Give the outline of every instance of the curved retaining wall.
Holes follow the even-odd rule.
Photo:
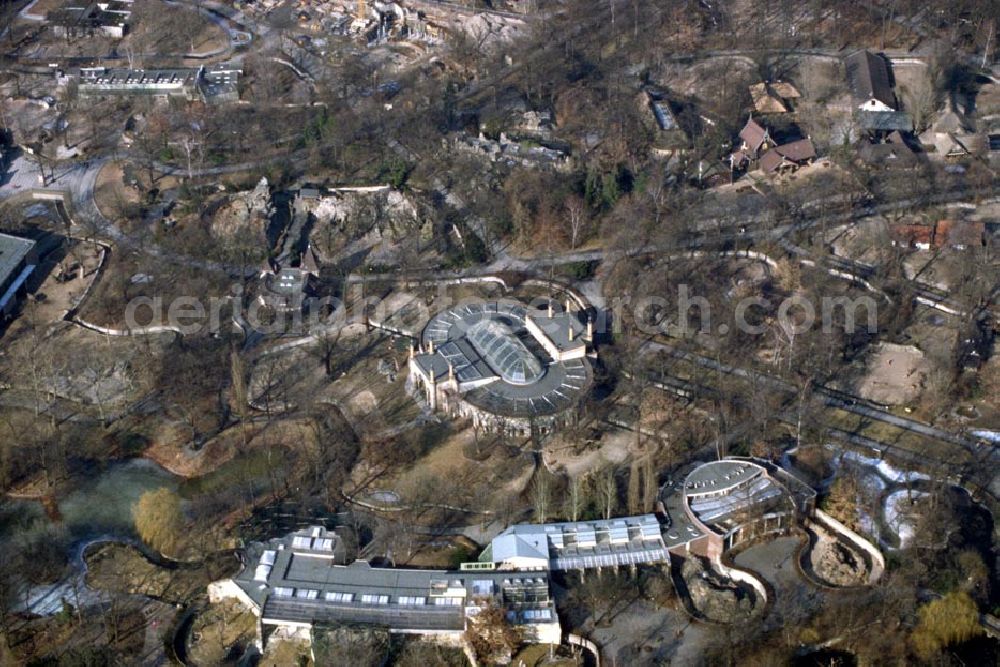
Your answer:
[[[565,636],[565,642],[571,646],[578,646],[590,652],[593,656],[596,667],[600,667],[601,664],[599,648],[594,642],[583,637],[572,633],[567,633]]]
[[[373,276],[352,275],[346,280],[350,284],[360,282],[364,279],[374,280],[383,279],[398,280],[403,288],[418,286],[460,285],[468,285],[489,283],[499,285],[506,292],[510,292],[513,288],[505,279],[497,275],[469,276],[450,278],[426,278],[404,279],[400,280],[398,276],[377,275]],[[563,282],[541,278],[531,277],[523,280],[520,284],[524,286],[542,287],[563,292],[570,296],[581,310],[587,309],[589,304],[584,296],[580,292]],[[741,253],[748,252],[753,253],[753,251],[740,251]]]
[[[725,563],[723,558],[714,564],[721,573],[733,580],[750,586],[760,598],[766,609],[772,600],[766,586],[758,576],[751,572]]]
[[[733,580],[751,587],[758,598],[751,617],[763,617],[768,613],[773,603],[773,590],[763,577],[749,570],[736,567],[732,562],[732,557],[728,552],[719,559],[709,559],[709,567],[714,569],[719,573]],[[680,590],[677,580],[683,581],[681,573],[672,560],[671,565],[671,578],[681,603],[680,607],[688,617],[695,621],[712,625],[721,626],[729,625],[729,623],[708,618],[695,608],[689,594]],[[689,557],[698,557],[693,555]]]
[[[440,279],[428,278],[405,279],[399,280],[398,276],[362,276],[350,275],[347,280],[348,283],[355,283],[360,282],[364,279],[383,279],[398,280],[403,288],[418,286],[461,285],[488,283],[496,284],[500,285],[505,292],[510,291],[510,287],[506,281],[497,276],[475,276],[452,278],[444,278]]]
[[[813,586],[827,592],[835,594],[856,591],[862,588],[866,588],[870,585],[869,581],[863,584],[846,586],[838,586],[824,580],[812,572],[810,567],[806,565],[810,553],[813,547],[813,541],[809,534],[805,533],[803,541],[796,550],[795,558],[793,560],[796,570],[803,579]],[[817,526],[819,525],[814,522],[809,522]]]
[[[117,329],[109,327],[105,327],[88,322],[75,316],[71,321],[80,326],[106,335],[119,337],[165,333],[172,333],[180,335],[179,329],[168,325],[158,325],[142,327],[138,327],[133,329]]]
[[[839,535],[867,554],[871,558],[872,566],[868,580],[868,586],[876,583],[882,576],[885,570],[885,560],[882,552],[868,540],[861,536],[821,510],[817,508],[814,513],[814,517],[817,523]]]
[[[100,248],[98,265],[94,272],[92,280],[87,285],[82,293],[70,307],[63,314],[63,319],[69,321],[75,321],[76,315],[84,305],[92,293],[95,286],[105,273],[111,249],[109,245],[96,241],[94,243]],[[69,238],[75,238],[70,235]]]
[[[524,286],[539,286],[547,288],[551,290],[556,290],[564,292],[574,300],[580,310],[585,310],[589,307],[585,298],[573,288],[566,284],[558,281],[538,278],[527,278],[521,284]]]
[[[672,557],[669,566],[671,581],[680,603],[680,609],[694,622],[701,622],[716,625],[721,625],[721,623],[708,618],[699,613],[695,608],[680,571],[680,566],[677,562],[676,558]],[[692,555],[686,557],[697,557]]]

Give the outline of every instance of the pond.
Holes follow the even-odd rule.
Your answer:
[[[131,459],[116,462],[84,472],[74,484],[74,490],[58,500],[53,517],[47,518],[40,502],[32,500],[13,499],[0,503],[0,540],[11,540],[33,523],[43,520],[60,525],[74,541],[102,535],[129,537],[133,535],[131,508],[144,492],[163,487],[174,489],[178,487],[179,479],[149,459]]]
[[[64,523],[74,538],[80,539],[97,535],[112,535],[125,537],[133,535],[132,507],[145,492],[163,487],[176,490],[180,480],[154,462],[140,458],[110,464],[102,470],[95,470],[94,474],[58,502],[58,509]]]
[[[95,467],[80,474],[71,492],[58,500],[47,514],[40,502],[29,500],[8,500],[0,505],[0,548],[16,545],[21,552],[32,554],[32,574],[21,573],[37,584],[25,583],[21,607],[28,611],[44,614],[59,611],[63,597],[89,603],[90,596],[82,595],[83,552],[90,543],[109,540],[132,541],[135,535],[131,511],[134,504],[144,492],[163,487],[177,489],[179,479],[155,463],[146,459],[132,459]]]
[[[202,476],[182,480],[176,488],[181,497],[189,500],[197,496],[225,493],[235,488],[250,496],[262,492],[270,486],[269,472],[280,468],[286,460],[287,453],[283,450],[273,451],[255,449],[249,452],[239,455]]]

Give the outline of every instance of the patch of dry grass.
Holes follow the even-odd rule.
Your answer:
[[[192,662],[198,665],[207,665],[222,664],[232,647],[237,644],[247,646],[253,641],[256,631],[256,620],[252,613],[235,601],[225,601],[218,604],[213,604],[197,615],[192,625],[189,641],[188,652]]]

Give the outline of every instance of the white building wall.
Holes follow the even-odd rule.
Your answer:
[[[530,641],[542,644],[560,644],[562,640],[562,630],[557,620],[553,622],[544,624],[535,624],[520,626],[525,629],[525,633]]]
[[[508,558],[498,565],[497,569],[504,570],[547,570],[549,567],[549,560],[547,559],[518,556]]]
[[[562,361],[583,358],[586,354],[586,345],[582,338],[582,334],[579,334],[575,340],[578,344],[574,347],[569,349],[560,350],[553,341],[551,337],[546,333],[530,314],[525,319],[526,327],[529,332],[555,361]]]
[[[859,109],[866,111],[883,112],[891,112],[896,110],[877,99],[872,98],[859,105]]]
[[[215,604],[225,600],[237,600],[258,617],[261,612],[260,607],[231,579],[224,579],[214,582],[210,582],[207,588],[208,596],[211,603]]]

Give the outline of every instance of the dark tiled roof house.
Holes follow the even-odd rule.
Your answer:
[[[866,50],[859,50],[846,57],[845,62],[846,73],[851,92],[859,109],[867,111],[897,111],[897,105],[892,88],[888,63],[882,56],[874,54]]]

